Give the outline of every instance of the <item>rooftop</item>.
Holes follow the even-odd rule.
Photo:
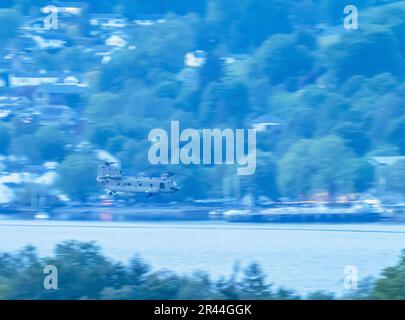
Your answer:
[[[387,156],[385,157],[371,157],[369,161],[373,164],[376,165],[385,165],[390,166],[394,165],[399,161],[405,161],[405,156]]]

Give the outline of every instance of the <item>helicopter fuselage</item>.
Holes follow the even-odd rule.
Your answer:
[[[114,193],[149,193],[153,194],[162,193],[172,193],[178,191],[179,189],[176,184],[172,179],[164,177],[160,178],[150,177],[133,177],[129,176],[127,177],[123,176],[117,177],[103,176],[97,178],[97,181],[108,190]]]
[[[151,195],[161,193],[172,193],[178,191],[179,189],[175,181],[169,174],[165,174],[160,177],[129,176],[124,176],[119,168],[115,167],[107,161],[105,164],[98,166],[97,181],[106,189],[110,191],[110,194],[121,193],[145,193]]]

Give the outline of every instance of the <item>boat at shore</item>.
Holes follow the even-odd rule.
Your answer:
[[[223,212],[223,220],[231,222],[244,222],[267,223],[351,223],[356,222],[360,223],[371,222],[376,222],[384,219],[385,210],[374,206],[356,205],[347,207],[347,205],[336,205],[332,206],[318,205],[299,205],[295,206],[283,206],[267,208],[237,209],[228,210]]]

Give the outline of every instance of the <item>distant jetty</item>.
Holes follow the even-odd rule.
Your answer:
[[[23,208],[0,208],[0,218],[7,219],[35,219],[68,220],[113,221],[202,221],[219,220],[227,222],[266,223],[352,223],[387,222],[405,222],[405,206],[398,205],[385,207],[360,204],[335,203],[331,204],[295,204],[277,203],[265,206],[245,206],[234,204],[211,205],[207,204],[188,204],[152,205],[135,204],[131,206],[117,205],[108,202],[100,204],[67,206],[46,210]]]

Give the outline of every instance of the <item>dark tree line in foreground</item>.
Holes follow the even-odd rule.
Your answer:
[[[168,271],[152,271],[150,266],[137,255],[126,265],[111,260],[101,253],[101,248],[92,242],[65,241],[57,245],[52,256],[43,259],[38,256],[34,247],[27,247],[14,254],[0,253],[0,299],[182,299],[318,299],[334,299],[339,298],[330,293],[319,291],[304,297],[286,289],[276,288],[266,280],[266,276],[259,265],[255,263],[250,264],[247,268],[239,272],[237,268],[229,278],[224,278],[214,281],[206,274],[201,272],[196,272],[191,275],[181,275]],[[368,281],[360,285],[358,290],[353,294],[343,298],[356,299],[405,299],[405,251],[398,264],[385,269],[379,278],[373,282]],[[44,285],[44,279],[47,275],[43,272],[45,265],[55,265],[58,270],[58,290],[45,290]]]

